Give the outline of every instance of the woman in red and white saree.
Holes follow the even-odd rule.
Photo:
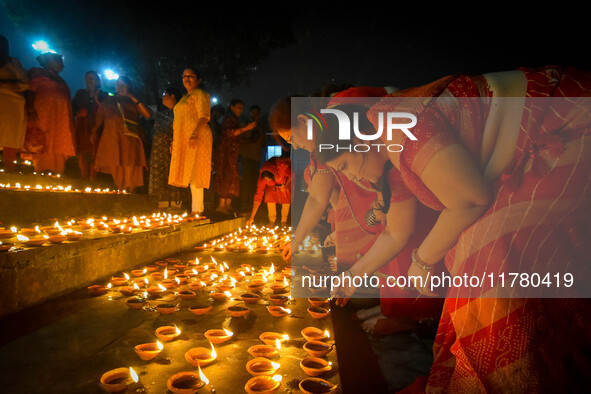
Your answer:
[[[480,77],[450,76],[423,87],[391,94],[400,97],[441,98],[446,100],[424,100],[417,123],[412,129],[416,142],[405,137],[392,141],[405,147],[401,153],[386,155],[402,178],[402,183],[422,204],[442,212],[433,228],[418,247],[408,274],[426,277],[442,256],[451,275],[474,275],[509,273],[554,272],[563,267],[584,273],[591,250],[591,233],[588,225],[591,213],[591,158],[589,106],[564,108],[575,97],[591,97],[591,73],[569,68],[550,67],[537,70],[524,69],[508,73],[490,74]],[[591,304],[587,298],[527,298],[529,293],[504,293],[497,283],[480,291],[473,289],[450,289],[446,297],[434,347],[434,362],[426,385],[417,384],[412,388],[429,392],[551,392],[581,390],[589,376],[591,335]],[[370,252],[349,271],[354,275],[375,271],[387,258],[378,261],[383,251]],[[334,168],[350,170],[370,161],[351,157],[329,162]],[[367,118],[378,128],[378,114],[391,110],[391,103],[383,101],[368,111]],[[525,111],[514,111],[518,107],[495,98],[524,96]],[[565,98],[558,102],[528,100],[539,97]],[[341,289],[340,297],[350,296],[354,289]],[[417,290],[426,295],[433,295],[426,286]],[[463,97],[479,97],[483,100],[462,100]]]

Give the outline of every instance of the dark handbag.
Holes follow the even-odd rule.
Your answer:
[[[133,137],[140,139],[141,126],[139,123],[125,117],[123,110],[120,103],[118,102],[117,104],[120,112],[122,116],[124,125],[124,135],[125,135]]]

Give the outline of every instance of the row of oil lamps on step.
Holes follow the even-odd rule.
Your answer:
[[[127,218],[109,218],[104,216],[99,218],[87,218],[79,220],[69,220],[64,224],[60,224],[58,220],[51,226],[38,226],[19,229],[13,226],[10,229],[0,228],[0,239],[8,240],[10,241],[0,241],[0,251],[6,251],[12,249],[14,240],[26,247],[38,247],[48,243],[59,244],[65,241],[76,241],[83,237],[85,230],[92,230],[105,231],[116,234],[120,233],[127,234],[131,233],[135,230],[141,231],[195,220],[200,218],[186,214],[176,215],[161,213],[154,213],[149,216],[135,216]]]

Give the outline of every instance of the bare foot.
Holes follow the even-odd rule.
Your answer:
[[[353,319],[359,321],[364,321],[374,316],[381,315],[381,307],[382,306],[378,305],[372,308],[362,309],[358,311],[353,314]]]

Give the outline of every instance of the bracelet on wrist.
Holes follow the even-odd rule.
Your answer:
[[[428,264],[420,259],[417,254],[417,249],[414,249],[411,254],[412,262],[414,264],[420,268],[427,271],[434,269],[436,264],[432,265]]]

